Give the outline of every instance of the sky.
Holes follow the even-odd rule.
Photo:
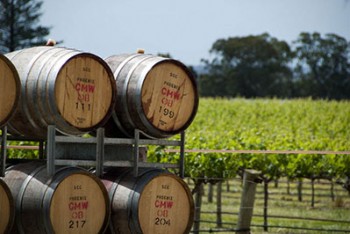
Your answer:
[[[44,0],[41,10],[42,14],[40,24],[51,28],[49,37],[58,40],[63,40],[62,46],[96,54],[103,58],[117,54],[134,53],[139,49],[144,49],[146,54],[168,53],[174,58],[188,65],[196,66],[201,64],[201,59],[210,59],[209,51],[216,40],[268,33],[272,36],[290,43],[296,40],[301,32],[318,32],[324,35],[328,33],[334,33],[345,38],[350,42],[350,0],[175,0],[171,1],[163,0],[63,0],[56,1]]]

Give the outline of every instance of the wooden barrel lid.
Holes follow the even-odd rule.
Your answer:
[[[9,61],[5,56],[1,55],[0,56],[0,112],[0,127],[4,125],[10,118],[15,110],[17,106],[18,98],[20,94],[20,82],[17,71],[13,65]]]
[[[138,210],[139,220],[142,231],[146,234],[159,233],[175,234],[180,233],[187,233],[189,232],[193,222],[193,216],[194,208],[192,196],[188,189],[180,178],[173,175],[163,174],[152,179],[144,188],[140,196]]]
[[[113,89],[114,81],[113,75],[108,66],[104,66],[101,62],[93,57],[82,54],[74,57],[71,59],[63,66],[58,75],[55,84],[55,96],[58,109],[62,117],[71,125],[79,129],[88,129],[97,125],[111,112],[115,89]]]
[[[165,61],[154,66],[149,73],[148,73],[142,86],[142,107],[146,117],[152,125],[161,130],[169,132],[177,131],[185,126],[193,116],[197,108],[197,91],[195,85],[189,75],[184,69],[183,67],[177,64],[172,60],[165,60]]]
[[[14,218],[13,207],[13,200],[10,191],[5,183],[1,180],[0,181],[0,229],[0,233],[7,233],[11,227],[13,218]]]
[[[99,183],[90,176],[86,174],[72,174],[64,179],[57,187],[52,198],[50,209],[50,219],[55,234],[56,233],[60,233],[64,234],[69,233],[90,233],[92,234],[101,233],[106,226],[106,220],[108,220],[107,214],[108,198],[107,192],[102,190],[103,186],[99,185]]]

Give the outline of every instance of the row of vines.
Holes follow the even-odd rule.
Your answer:
[[[261,171],[262,177],[265,182],[285,177],[291,180],[303,178],[312,180],[319,179],[326,179],[340,183],[350,192],[350,101],[335,101],[304,99],[283,100],[277,99],[243,99],[201,98],[196,118],[186,131],[185,149],[196,149],[201,151],[186,153],[185,168],[185,176],[192,178],[203,178],[202,182],[214,182],[218,179],[233,178],[241,174],[243,169],[249,168]],[[167,153],[163,146],[156,146],[149,149],[149,156],[151,161],[164,162],[177,162],[179,158],[179,153]],[[293,153],[289,154],[239,153],[232,153],[232,150],[285,151],[293,150],[304,151],[327,151],[338,152],[331,154],[313,154]],[[9,150],[9,158],[38,158],[38,151],[33,151]],[[10,144],[31,145],[37,145],[37,142],[10,142]],[[229,153],[217,153],[209,150],[230,150]],[[211,181],[206,178],[216,178]]]
[[[350,101],[335,101],[304,99],[283,100],[277,99],[223,99],[201,98],[199,108],[195,120],[186,132],[186,148],[193,151],[185,153],[185,176],[193,179],[195,185],[193,191],[196,202],[196,215],[195,220],[200,220],[201,206],[201,191],[204,183],[214,184],[230,178],[243,175],[244,169],[254,169],[260,171],[263,184],[264,202],[263,208],[264,226],[264,231],[267,231],[268,204],[269,196],[269,183],[283,177],[290,181],[298,181],[300,185],[306,179],[311,181],[311,207],[315,206],[315,191],[314,184],[316,180],[321,179],[329,180],[331,184],[337,183],[350,192]],[[163,162],[178,162],[178,153],[168,153],[162,146],[151,149],[152,160]],[[193,230],[199,230],[200,224],[196,222]],[[233,151],[247,150],[252,153],[239,153]],[[299,201],[301,198],[301,187],[298,187]],[[279,151],[285,153],[270,153]]]
[[[242,176],[244,169],[254,169],[260,171],[263,184],[264,196],[264,226],[267,228],[268,186],[271,181],[276,181],[281,178],[297,182],[301,185],[303,180],[310,180],[312,195],[311,206],[314,206],[314,181],[319,180],[329,180],[333,191],[333,184],[338,183],[350,193],[350,101],[337,101],[302,99],[285,100],[277,99],[248,99],[236,98],[232,99],[218,98],[201,98],[197,115],[194,121],[186,131],[185,150],[194,150],[185,154],[185,176],[194,180],[193,192],[196,196],[196,208],[200,207],[200,194],[204,183],[215,184],[221,184],[224,180]],[[176,150],[168,152],[169,147],[159,146],[151,146],[148,150],[148,161],[177,163],[179,159],[179,154]],[[9,158],[37,158],[39,152],[24,150],[8,150]],[[37,142],[16,142],[10,141],[9,144],[37,145]],[[239,153],[243,150],[251,153]],[[181,137],[177,135],[175,139]]]
[[[326,179],[340,183],[347,189],[350,190],[348,179],[350,175],[350,154],[340,154],[339,151],[350,151],[350,101],[336,101],[301,99],[286,100],[274,99],[241,99],[201,98],[199,108],[195,120],[186,132],[186,149],[199,149],[203,151],[186,153],[186,176],[193,178],[203,178],[204,182],[216,182],[206,180],[206,178],[232,178],[241,174],[242,169],[249,168],[261,171],[264,183],[283,177],[293,180],[298,179]],[[296,153],[286,154],[222,153],[205,152],[209,149],[246,150],[273,150],[326,151],[339,152],[332,154],[310,154]],[[157,147],[152,150],[152,157],[154,161],[171,162],[177,161],[179,155],[175,153],[166,154],[162,147]]]

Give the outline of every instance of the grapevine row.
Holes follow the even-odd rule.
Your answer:
[[[288,100],[272,99],[240,99],[202,98],[199,105],[199,109],[195,120],[186,132],[186,149],[214,149],[245,150],[306,150],[329,151],[346,151],[350,149],[350,101],[336,101],[301,99]],[[251,168],[261,171],[265,180],[270,180],[285,176],[291,179],[302,178],[314,179],[323,178],[345,182],[350,175],[350,155],[288,154],[262,154],[196,153],[186,153],[186,175],[193,178],[229,178],[235,176],[244,168]],[[159,146],[152,151],[153,160],[174,161],[178,158],[177,154],[165,154]]]

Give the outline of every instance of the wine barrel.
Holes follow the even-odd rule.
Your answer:
[[[159,234],[163,233],[172,234],[189,233],[193,223],[194,215],[194,205],[191,193],[186,183],[180,178],[173,174],[161,169],[140,169],[139,176],[134,178],[132,169],[126,169],[117,168],[107,171],[103,176],[102,181],[108,190],[111,203],[111,218],[109,228],[107,233],[128,233]]]
[[[110,208],[108,194],[105,187],[97,177],[85,170],[75,167],[63,167],[58,169],[53,177],[47,174],[46,166],[41,163],[33,162],[20,164],[10,167],[6,170],[4,180],[9,187],[15,200],[16,211],[15,224],[13,228],[15,233],[51,233],[59,234],[74,233],[88,233],[95,234],[104,232],[108,224]]]
[[[116,96],[116,84],[111,70],[104,60],[95,55],[71,49],[48,46],[40,46],[21,50],[6,54],[18,71],[21,82],[21,97],[18,109],[9,123],[8,131],[14,135],[19,135],[36,138],[45,138],[47,133],[47,125],[55,125],[58,131],[64,134],[71,135],[80,135],[94,130],[103,125],[109,118],[114,108]]]
[[[106,136],[113,137],[125,136],[130,137],[134,137],[134,130],[138,129],[142,131],[147,138],[166,138],[179,133],[184,130],[190,125],[196,114],[199,100],[196,83],[193,75],[185,65],[178,61],[173,59],[150,55],[140,54],[125,54],[121,55],[115,55],[104,59],[113,70],[118,92],[116,105],[111,118],[106,126]]]
[[[13,224],[15,215],[14,203],[12,195],[8,187],[5,182],[0,179],[0,233],[9,233]]]
[[[4,126],[9,120],[12,116],[18,106],[19,98],[21,91],[20,80],[16,69],[10,60],[6,57],[0,53],[0,128]]]

